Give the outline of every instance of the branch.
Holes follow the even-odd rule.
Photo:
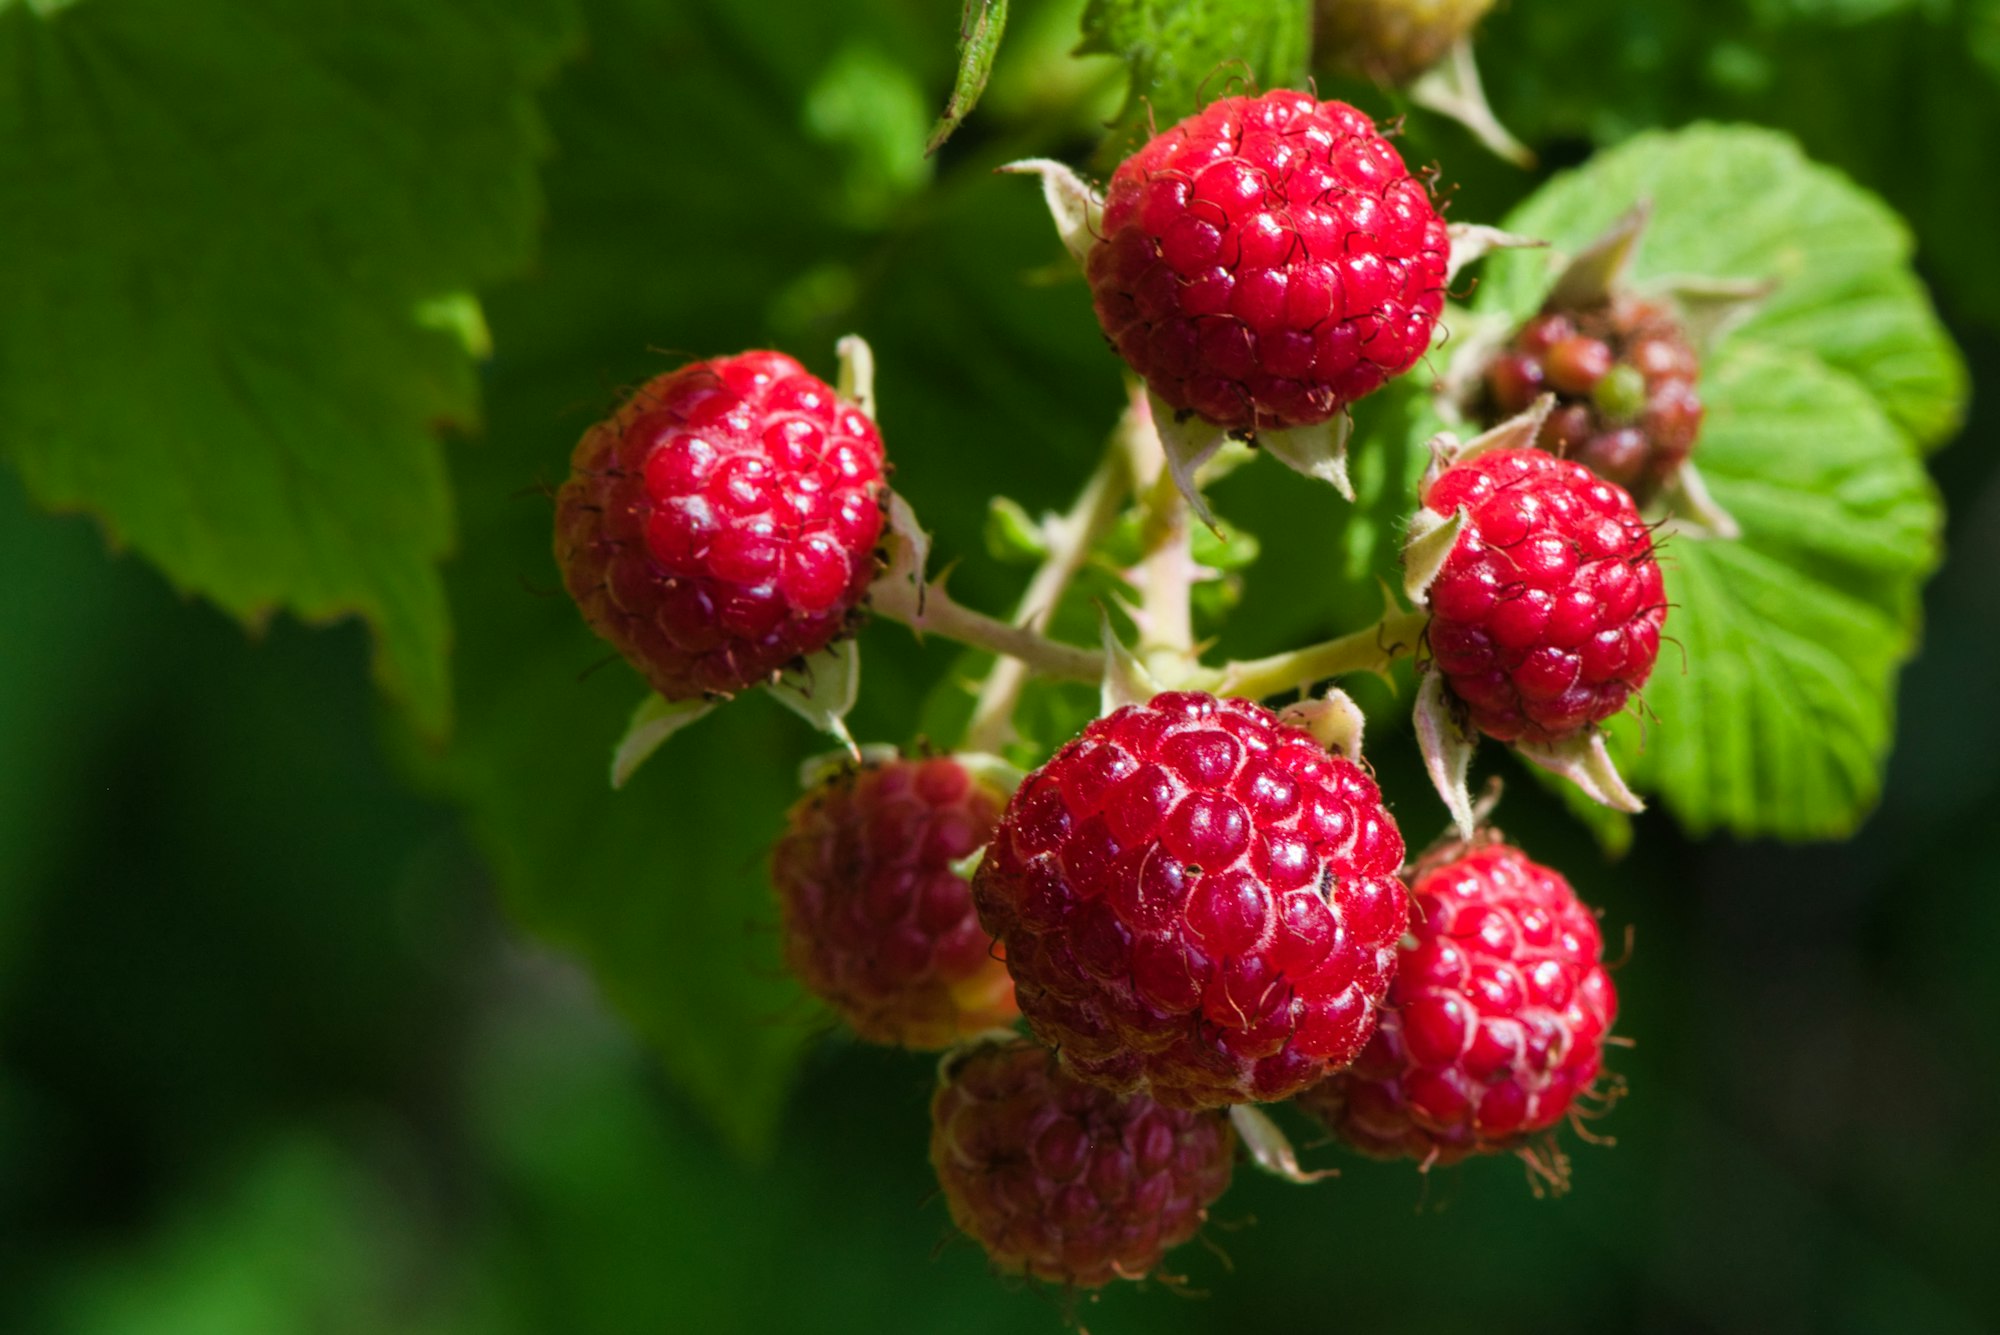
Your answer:
[[[920,588],[900,580],[879,581],[871,595],[870,606],[879,615],[904,624],[920,635],[933,634],[1023,661],[1033,672],[1060,679],[1096,683],[1104,676],[1103,654],[1055,641],[1028,627],[1012,625],[957,604],[940,584],[929,583]]]
[[[1348,635],[1266,658],[1227,663],[1215,672],[1215,693],[1256,699],[1355,671],[1385,672],[1397,658],[1413,654],[1428,620],[1428,611],[1386,614],[1380,622]]]

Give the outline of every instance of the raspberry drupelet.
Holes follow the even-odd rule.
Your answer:
[[[784,955],[789,969],[866,1040],[921,1049],[937,1049],[1018,1019],[1011,981],[974,911],[967,882],[952,866],[984,845],[997,823],[1004,796],[950,757],[895,760],[836,772],[803,796],[789,812],[786,831],[772,850],[772,872],[781,912]]]
[[[1442,305],[1451,242],[1425,184],[1411,177],[1398,153],[1363,113],[1348,105],[1281,89],[1256,97],[1222,98],[1153,139],[1117,168],[1107,188],[1099,239],[1085,265],[1101,325],[1121,356],[1169,406],[1238,432],[1319,424],[1414,365],[1427,349]]]
[[[1603,962],[1598,923],[1560,874],[1506,845],[1494,842],[1425,860],[1414,881],[1413,944],[1403,947],[1380,1025],[1356,1064],[1301,1095],[1296,1101],[1354,1147],[1377,1157],[1409,1157],[1446,1165],[1471,1155],[1531,1148],[1537,1136],[1562,1122],[1599,1077],[1605,1038],[1616,1016],[1616,993]]]
[[[1469,519],[1427,593],[1432,615],[1426,632],[1432,663],[1479,731],[1500,741],[1555,742],[1617,713],[1648,678],[1657,657],[1666,610],[1662,578],[1649,531],[1627,493],[1579,464],[1529,448],[1486,453],[1447,469],[1427,487],[1422,502],[1435,514],[1448,516],[1464,506]]]
[[[1023,1015],[1077,1076],[1119,1092],[1143,1092],[1171,1107],[1202,1108],[1286,1098],[1353,1059],[1370,1031],[1406,920],[1401,837],[1368,773],[1253,702],[1170,692],[1094,721],[1016,791],[974,880],[974,898],[982,920],[1004,947]]]
[[[589,624],[670,700],[730,693],[760,682],[841,635],[876,571],[885,463],[881,437],[869,417],[783,353],[757,351],[691,364],[647,382],[608,419],[587,431],[574,451],[570,478],[558,494],[554,549],[568,589]]]
[[[1117,1279],[1140,1280],[1155,1271],[1166,1252],[1192,1238],[1232,1177],[1235,1136],[1223,1114],[1168,1108],[1142,1096],[1121,1096],[1077,1080],[1044,1047],[1018,1042],[982,1045],[947,1059],[932,1104],[931,1158],[955,1225],[983,1247],[997,1270],[1078,1288],[1096,1288]]]

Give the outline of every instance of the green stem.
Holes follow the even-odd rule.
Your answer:
[[[1142,659],[1161,660],[1154,675],[1181,676],[1193,668],[1193,636],[1190,594],[1194,576],[1189,506],[1162,467],[1160,477],[1166,484],[1149,487],[1145,501],[1147,513],[1143,531],[1147,544],[1137,572],[1143,622],[1140,649]]]
[[[1036,633],[1045,629],[1069,583],[1085,563],[1094,544],[1116,520],[1132,481],[1123,434],[1129,427],[1122,421],[1098,466],[1067,514],[1047,524],[1048,553],[1021,599],[1014,623]],[[1012,738],[1012,716],[1032,671],[1030,663],[1018,657],[999,657],[984,681],[961,745],[962,750],[996,752]]]
[[[871,594],[870,607],[878,614],[906,625],[920,635],[937,635],[997,654],[1021,660],[1034,673],[1060,679],[1094,683],[1101,680],[1104,669],[1103,653],[1055,641],[1030,628],[1004,622],[960,605],[939,584],[926,584],[921,591],[903,581],[880,581]]]
[[[1389,613],[1378,623],[1342,637],[1265,658],[1227,663],[1212,672],[1208,688],[1219,694],[1256,699],[1289,690],[1304,688],[1320,680],[1357,671],[1385,672],[1397,658],[1413,654],[1429,618],[1428,612]]]

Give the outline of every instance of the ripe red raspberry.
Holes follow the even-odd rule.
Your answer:
[[[1099,239],[1086,263],[1099,321],[1121,355],[1166,403],[1229,429],[1284,428],[1320,423],[1413,365],[1427,351],[1442,302],[1450,244],[1425,186],[1410,176],[1396,150],[1355,107],[1285,90],[1221,100],[1156,137],[1117,168],[1108,187]]]
[[[1577,460],[1627,489],[1642,505],[1689,457],[1700,429],[1704,408],[1696,390],[1699,359],[1678,319],[1663,306],[1621,294],[1584,310],[1547,310],[1523,326],[1508,347],[1487,366],[1480,412],[1489,427],[1524,410],[1543,392],[1555,392],[1558,403],[1536,438],[1539,447]]]
[[[789,812],[787,829],[772,851],[772,873],[780,904],[787,966],[866,1040],[921,1049],[937,1049],[1018,1018],[1011,980],[974,912],[968,884],[951,866],[988,841],[1005,795],[975,778],[956,759],[900,760],[837,772],[802,797]]]
[[[1353,1146],[1369,1154],[1448,1164],[1472,1154],[1520,1149],[1565,1118],[1599,1075],[1604,1040],[1616,1014],[1616,991],[1602,963],[1598,923],[1562,876],[1509,846],[1494,843],[1467,851],[1462,846],[1420,869],[1413,886],[1415,944],[1403,947],[1381,1022],[1357,1063],[1300,1096],[1298,1102]]]
[[[1465,506],[1470,519],[1427,593],[1432,614],[1427,633],[1432,661],[1479,730],[1501,741],[1551,742],[1570,736],[1619,711],[1647,678],[1657,657],[1666,607],[1650,534],[1627,492],[1581,465],[1532,449],[1499,450],[1450,467],[1428,485],[1423,504],[1441,516]]]
[[[1168,1251],[1193,1237],[1233,1175],[1234,1133],[1225,1115],[1168,1108],[1142,1096],[1123,1097],[1073,1079],[1046,1049],[1024,1042],[984,1045],[947,1061],[932,1106],[931,1157],[955,1225],[983,1247],[997,1270],[1080,1288],[1096,1288],[1119,1278],[1138,1280],[1152,1272]]]
[[[1142,1091],[1173,1107],[1202,1108],[1286,1098],[1354,1058],[1372,1025],[1406,921],[1401,836],[1367,773],[1253,702],[1173,692],[1094,721],[1018,789],[975,877],[973,895],[983,921],[1004,946],[1021,1008],[1036,1033],[1082,1078],[1121,1092]]]
[[[612,417],[588,430],[574,450],[571,475],[558,496],[554,549],[568,589],[594,631],[618,649],[669,700],[732,692],[759,682],[840,635],[875,573],[884,479],[884,451],[874,422],[790,358],[776,352],[750,352],[688,365],[644,384]]]

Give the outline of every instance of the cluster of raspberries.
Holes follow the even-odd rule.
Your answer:
[[[1447,1163],[1472,1153],[1518,1152],[1549,1174],[1560,1170],[1548,1133],[1592,1093],[1616,1005],[1595,920],[1560,875],[1489,836],[1433,854],[1405,873],[1403,840],[1368,772],[1258,704],[1182,691],[1124,707],[1090,724],[1004,801],[957,758],[896,759],[838,771],[800,799],[772,856],[788,958],[798,976],[865,1038],[917,1047],[951,1047],[932,1106],[931,1155],[954,1222],[1004,1271],[1082,1288],[1154,1273],[1169,1249],[1193,1236],[1229,1182],[1236,1149],[1230,1106],[1291,1100],[1365,1154]],[[983,844],[970,885],[955,869]],[[1032,1037],[1002,1032],[1018,1015]]]
[[[1368,769],[1251,700],[1172,691],[1098,718],[1010,791],[989,766],[935,754],[858,761],[819,779],[792,809],[770,858],[788,966],[863,1039],[949,1053],[932,1106],[931,1154],[953,1219],[1003,1271],[1083,1288],[1154,1273],[1167,1250],[1193,1236],[1229,1180],[1237,1149],[1231,1106],[1291,1100],[1362,1152],[1437,1162],[1502,1151],[1535,1155],[1596,1087],[1615,1002],[1594,917],[1559,875],[1485,833],[1405,866],[1405,842]],[[1361,112],[1285,92],[1222,100],[1156,138],[1113,174],[1088,275],[1108,339],[1169,406],[1242,433],[1320,423],[1423,356],[1441,309],[1449,240],[1428,193]],[[766,682],[850,629],[875,578],[888,495],[883,441],[871,416],[782,353],[751,351],[662,374],[582,438],[557,504],[556,555],[583,616],[670,700],[719,697]],[[1501,741],[1561,742],[1619,710],[1651,671],[1664,614],[1659,568],[1631,495],[1576,460],[1521,448],[1470,457],[1428,481],[1421,502],[1438,516],[1463,516],[1458,538],[1429,587],[1428,650],[1465,721]],[[1692,360],[1641,309],[1540,318],[1489,375],[1489,394],[1510,410],[1545,384],[1571,396],[1550,420],[1565,445],[1626,460],[1627,422],[1685,421]],[[1656,478],[1664,443],[1634,466]]]

